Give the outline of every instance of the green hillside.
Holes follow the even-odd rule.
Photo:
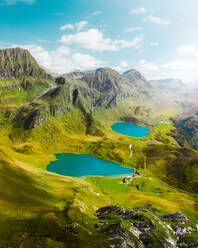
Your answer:
[[[158,92],[153,86],[146,87],[146,92],[142,91],[142,86],[148,82],[137,73],[129,77],[120,74],[111,69],[105,68],[90,72],[66,74],[61,82],[44,72],[30,55],[25,50],[17,49],[0,50],[0,63],[3,72],[0,79],[0,216],[0,247],[18,248],[45,247],[49,248],[104,247],[197,247],[198,199],[198,152],[190,147],[184,147],[173,134],[178,130],[170,118],[174,118],[183,111],[180,104],[169,102],[165,104],[167,99],[159,99]],[[56,160],[56,153],[69,153],[86,154],[113,161],[132,168],[136,168],[139,174],[133,180],[129,179],[127,184],[122,184],[123,178],[99,177],[76,178],[49,173],[46,169],[50,162]],[[148,126],[150,131],[148,136],[140,138],[130,137],[113,132],[110,125],[118,121],[125,121]],[[133,144],[133,155],[130,156],[129,144]],[[2,63],[5,59],[12,62],[9,66]],[[7,73],[13,68],[17,71],[15,75]],[[27,68],[18,75],[19,68]]]

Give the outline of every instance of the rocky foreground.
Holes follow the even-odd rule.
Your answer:
[[[183,214],[179,213],[172,213],[164,215],[160,214],[160,210],[150,207],[152,206],[147,206],[147,209],[137,210],[138,209],[126,210],[121,207],[115,206],[109,206],[100,208],[96,212],[96,216],[98,217],[99,221],[95,226],[99,233],[105,234],[107,240],[111,240],[112,243],[115,243],[110,247],[138,247],[137,244],[138,243],[140,247],[157,247],[157,245],[161,246],[163,243],[163,247],[168,247],[172,248],[177,247],[198,247],[198,241],[190,244],[188,240],[185,240],[185,234],[196,230],[197,226],[196,227],[192,227],[188,224],[188,220]],[[164,237],[159,238],[160,231],[162,235],[164,231]]]

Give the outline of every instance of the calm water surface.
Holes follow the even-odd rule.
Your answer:
[[[134,169],[124,167],[119,164],[87,155],[72,154],[68,153],[65,153],[61,154],[57,154],[56,156],[58,160],[51,162],[50,164],[47,168],[48,171],[56,173],[61,175],[77,177],[88,176],[100,175],[101,176],[108,176],[123,175],[132,174],[134,173]]]
[[[139,126],[129,123],[123,123],[119,122],[121,123],[115,123],[111,126],[112,130],[118,133],[124,134],[128,136],[137,137],[143,137],[149,134],[149,128],[147,127]]]
[[[102,176],[108,176],[125,175],[134,173],[134,169],[123,167],[122,165],[108,161],[102,159],[87,155],[74,154],[66,153],[61,154],[57,154],[57,160],[50,163],[50,164],[47,168],[48,171],[56,173],[61,175],[77,177],[89,176],[93,176],[97,175]],[[146,136],[149,132],[149,128],[147,127],[138,126],[133,124],[127,123],[116,123],[112,125],[112,130],[118,133],[121,133],[129,136],[138,137],[142,137]]]

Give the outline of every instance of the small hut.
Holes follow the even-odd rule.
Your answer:
[[[128,183],[126,176],[123,180],[123,183],[126,184]]]

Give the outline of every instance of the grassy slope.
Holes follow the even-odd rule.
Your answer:
[[[110,121],[101,120],[98,128],[103,130],[104,136],[94,136],[86,134],[86,122],[82,113],[76,109],[57,119],[49,116],[47,121],[42,127],[29,131],[25,131],[19,128],[13,130],[12,127],[2,114],[0,121],[0,194],[1,210],[0,235],[2,244],[19,242],[21,238],[27,247],[31,247],[31,242],[35,243],[37,237],[42,238],[44,243],[51,247],[63,247],[63,238],[58,238],[63,226],[73,223],[79,223],[79,231],[84,241],[74,236],[72,241],[78,243],[78,247],[94,247],[92,243],[102,244],[102,241],[93,227],[97,220],[93,212],[98,208],[110,204],[116,204],[128,208],[144,208],[146,203],[150,203],[164,213],[180,211],[197,223],[197,198],[192,195],[175,190],[157,179],[153,174],[145,173],[143,177],[135,179],[134,183],[141,186],[139,191],[133,186],[120,184],[121,179],[114,179],[98,177],[91,177],[84,179],[64,177],[49,173],[44,170],[51,160],[56,159],[54,154],[64,152],[83,153],[122,163],[127,166],[145,169],[147,162],[144,150],[152,144],[157,146],[167,143],[172,150],[179,147],[173,138],[167,135],[174,128],[172,125],[160,124],[159,119],[153,123],[150,120],[150,134],[143,138],[133,138],[113,132],[110,127],[112,123],[120,118],[121,107],[102,113],[112,117]],[[131,143],[135,144],[132,158],[128,147]],[[161,163],[156,171],[152,172],[159,176],[161,172]],[[21,105],[27,98],[17,98]],[[170,113],[165,112],[164,117],[169,117]],[[101,113],[97,112],[96,115],[99,120]],[[54,224],[57,231],[54,235]],[[33,94],[25,91],[27,95]],[[11,105],[13,101],[8,101]],[[64,213],[67,208],[67,214]]]

